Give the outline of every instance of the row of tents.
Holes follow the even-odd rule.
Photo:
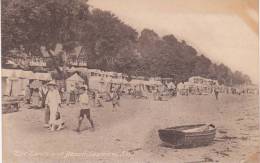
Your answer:
[[[84,69],[76,70],[70,70],[70,74],[65,80],[65,85],[62,85],[64,82],[60,80],[56,80],[59,86],[59,82],[61,87],[65,87],[67,91],[74,90],[77,86],[84,85],[88,84],[89,88],[97,90],[101,92],[106,92],[110,90],[112,85],[119,86],[123,89],[129,89],[146,92],[157,89],[164,90],[163,88],[167,86],[168,89],[173,89],[177,88],[180,93],[184,95],[188,93],[191,94],[211,94],[215,88],[218,88],[220,92],[224,93],[228,92],[232,92],[232,89],[223,85],[221,86],[214,80],[206,79],[199,77],[192,77],[188,82],[180,83],[176,86],[173,82],[169,82],[164,85],[162,83],[159,79],[152,78],[148,79],[143,79],[136,77],[132,78],[132,80],[128,81],[126,76],[119,73],[111,72],[105,72],[100,70],[92,69]],[[2,94],[8,96],[16,96],[23,95],[26,87],[28,84],[32,88],[39,88],[42,84],[55,79],[54,75],[50,72],[37,72],[27,71],[19,69],[2,69]],[[243,87],[235,90],[246,90],[243,92],[258,92],[258,87]]]
[[[35,87],[38,83],[33,81],[50,81],[52,78],[50,74],[48,73],[41,73],[37,72],[27,71],[16,69],[2,69],[1,73],[2,81],[2,93],[3,95],[12,96],[16,96],[23,95],[26,87],[28,85],[32,82],[32,86]]]
[[[147,80],[133,79],[131,81],[127,81],[126,78],[121,77],[103,76],[92,76],[90,72],[88,73],[75,73],[75,72],[65,80],[65,87],[67,91],[74,90],[76,86],[84,85],[87,83],[91,89],[95,89],[101,91],[107,91],[111,86],[111,84],[118,85],[126,86],[134,88],[141,88],[141,86],[154,86],[152,87],[163,85],[160,81],[151,80]],[[51,74],[53,73],[47,72],[36,72],[28,71],[17,69],[2,69],[2,94],[8,96],[16,96],[23,95],[26,87],[28,84],[32,88],[36,88],[41,86],[43,84],[56,78]],[[56,80],[58,84],[63,82]],[[85,75],[87,77],[82,77]]]

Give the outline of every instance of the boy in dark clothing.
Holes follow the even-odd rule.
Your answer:
[[[80,112],[78,126],[76,130],[78,132],[80,132],[80,129],[82,121],[84,119],[85,115],[86,117],[90,123],[93,131],[94,129],[94,124],[92,119],[91,118],[90,113],[90,109],[89,98],[85,87],[81,87],[83,88],[79,88],[81,89],[83,93],[79,96]]]

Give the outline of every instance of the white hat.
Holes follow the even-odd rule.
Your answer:
[[[55,81],[53,80],[48,83],[46,84],[48,85],[52,85],[56,86],[57,85]]]

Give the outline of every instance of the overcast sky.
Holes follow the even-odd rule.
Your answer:
[[[249,75],[254,83],[258,82],[258,60],[258,5],[257,0],[89,0],[89,2],[93,7],[111,11],[127,24],[129,24],[139,32],[143,29],[146,28],[152,29],[160,35],[173,34],[180,40],[184,40],[188,43],[196,48],[200,53],[205,55],[212,59],[213,62],[226,64],[228,66],[233,70],[239,70]]]

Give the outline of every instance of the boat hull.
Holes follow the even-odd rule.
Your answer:
[[[215,126],[211,129],[203,131],[195,132],[184,132],[184,130],[191,129],[198,127],[205,126],[205,124],[200,124],[196,125],[188,125],[175,127],[163,129],[158,130],[159,136],[160,138],[163,142],[176,148],[183,148],[188,147],[186,148],[193,147],[209,145],[214,139],[216,134],[216,130]]]

